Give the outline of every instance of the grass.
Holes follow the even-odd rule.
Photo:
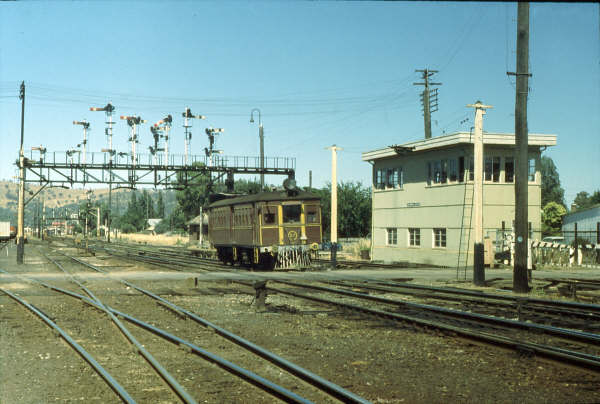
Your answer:
[[[187,245],[189,240],[187,236],[175,235],[157,235],[143,234],[131,233],[129,234],[120,234],[118,239],[125,241],[133,243],[148,244],[154,245],[175,246],[182,246]]]

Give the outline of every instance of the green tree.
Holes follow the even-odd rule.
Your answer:
[[[234,189],[236,193],[249,194],[255,194],[261,191],[259,182],[246,180],[245,179],[241,179],[235,181]]]
[[[564,206],[565,206],[564,195],[564,189],[561,187],[559,175],[556,167],[553,161],[550,157],[544,156],[541,159],[541,165],[540,169],[542,178],[541,191],[541,202],[542,206],[545,206],[552,201]]]
[[[89,200],[85,200],[79,204],[79,220],[83,230],[85,229],[87,221],[87,227],[88,235],[95,233],[97,225],[97,219],[96,215],[97,213],[97,208],[101,205],[97,202],[92,202],[88,199]],[[102,218],[102,212],[101,214],[101,220]]]
[[[557,235],[560,235],[561,232],[562,218],[567,212],[565,207],[553,201],[551,201],[545,205],[542,211],[542,237]]]
[[[580,191],[576,196],[574,200],[575,210],[575,211],[587,208],[587,207],[591,206],[591,202],[589,193],[585,191]]]
[[[369,234],[371,229],[371,189],[363,187],[361,182],[341,182],[338,186],[338,235],[341,237],[363,237]],[[331,183],[328,186],[319,190],[313,191],[321,197],[323,234],[328,237],[330,231],[331,209]]]
[[[147,190],[143,190],[142,197],[140,201],[140,207],[144,216],[146,219],[153,218],[155,217],[156,213],[155,214],[154,204],[153,200],[150,194]]]
[[[600,190],[596,190],[591,196],[587,191],[582,191],[577,194],[574,200],[575,207],[574,211],[576,211],[588,208],[598,204],[600,204]]]
[[[127,232],[139,231],[145,228],[147,225],[145,214],[146,215],[144,203],[141,202],[143,198],[138,199],[137,194],[134,190],[130,196],[130,200],[126,211],[119,219],[119,227],[122,231]]]
[[[158,195],[157,206],[157,217],[160,218],[165,218],[165,205],[162,191],[159,191]]]

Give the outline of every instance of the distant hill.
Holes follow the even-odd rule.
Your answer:
[[[75,209],[87,198],[86,189],[47,188],[38,194],[26,208],[26,223],[29,222],[27,212],[35,209],[38,201],[42,201],[47,209],[64,208]],[[10,181],[0,181],[0,221],[8,220],[15,223],[18,201],[18,183]],[[131,190],[127,189],[118,189],[112,191],[112,208],[114,212],[123,213],[127,207],[130,197]],[[171,190],[162,190],[166,213],[168,215],[176,206],[175,192]],[[91,195],[93,201],[98,201],[108,203],[109,192],[108,187],[104,189],[94,189]],[[40,189],[40,185],[26,184],[26,200],[30,198],[34,193]],[[156,204],[159,190],[147,189]],[[140,195],[143,191],[143,189],[137,191]]]

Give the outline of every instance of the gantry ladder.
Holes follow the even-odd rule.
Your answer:
[[[470,246],[470,237],[472,225],[473,206],[474,188],[474,183],[465,182],[463,198],[463,202],[458,251],[457,258],[457,279],[462,279],[466,280],[467,276],[467,269]]]

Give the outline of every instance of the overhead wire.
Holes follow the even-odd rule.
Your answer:
[[[442,71],[446,69],[452,62],[456,56],[462,49],[465,43],[470,36],[474,29],[480,24],[487,9],[482,5],[480,9],[473,12],[467,23],[468,24],[463,25],[463,28],[454,42],[454,45],[449,47],[447,51],[443,56],[448,56],[447,60],[438,70]],[[445,57],[440,58],[444,61]]]

